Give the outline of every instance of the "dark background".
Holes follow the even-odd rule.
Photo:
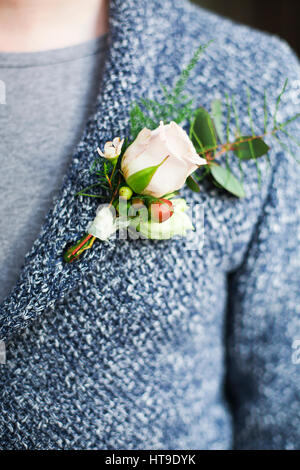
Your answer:
[[[299,0],[275,0],[271,1],[265,0],[191,0],[203,7],[214,11],[241,23],[247,24],[261,30],[276,34],[288,41],[300,57],[300,4]]]

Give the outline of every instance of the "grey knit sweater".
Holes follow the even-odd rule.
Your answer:
[[[244,178],[247,197],[241,201],[229,196],[206,182],[199,194],[183,191],[188,203],[201,203],[204,213],[197,211],[193,221],[199,229],[194,233],[193,246],[199,244],[199,249],[190,251],[186,240],[154,241],[128,240],[98,243],[80,261],[70,265],[64,264],[61,257],[65,245],[83,235],[88,221],[93,218],[97,204],[96,200],[74,197],[75,192],[90,183],[89,169],[97,146],[117,135],[124,136],[129,132],[128,110],[131,102],[139,96],[160,97],[160,83],[171,84],[198,44],[216,38],[193,73],[188,85],[197,105],[208,107],[212,100],[226,93],[235,94],[238,110],[245,118],[240,126],[248,133],[246,85],[250,87],[257,125],[263,125],[263,95],[267,88],[271,109],[286,77],[291,79],[279,118],[284,120],[299,109],[299,65],[289,47],[279,40],[234,24],[180,0],[112,0],[109,52],[102,87],[94,114],[90,119],[64,180],[64,185],[30,253],[14,291],[0,309],[0,338],[6,343],[7,363],[0,366],[0,447],[4,449],[155,449],[300,448],[300,367],[293,358],[295,340],[300,337],[299,248],[300,219],[298,197],[300,170],[291,156],[274,145],[271,154],[271,167],[261,161],[262,189],[258,189],[256,167],[252,161],[247,164]]]

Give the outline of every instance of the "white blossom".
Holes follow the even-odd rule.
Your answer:
[[[124,139],[121,140],[118,136],[111,141],[106,142],[104,148],[104,152],[101,151],[100,148],[97,148],[98,153],[100,156],[110,160],[114,160],[114,159],[118,158],[121,153],[122,148],[124,141]]]

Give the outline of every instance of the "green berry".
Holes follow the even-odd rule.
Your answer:
[[[124,199],[128,200],[132,197],[133,193],[132,189],[130,187],[126,186],[122,186],[119,190],[119,196]]]

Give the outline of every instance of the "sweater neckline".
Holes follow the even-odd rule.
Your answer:
[[[66,47],[33,52],[0,52],[0,68],[17,68],[38,67],[58,64],[72,61],[100,53],[105,49],[108,32],[98,37],[85,42]]]

